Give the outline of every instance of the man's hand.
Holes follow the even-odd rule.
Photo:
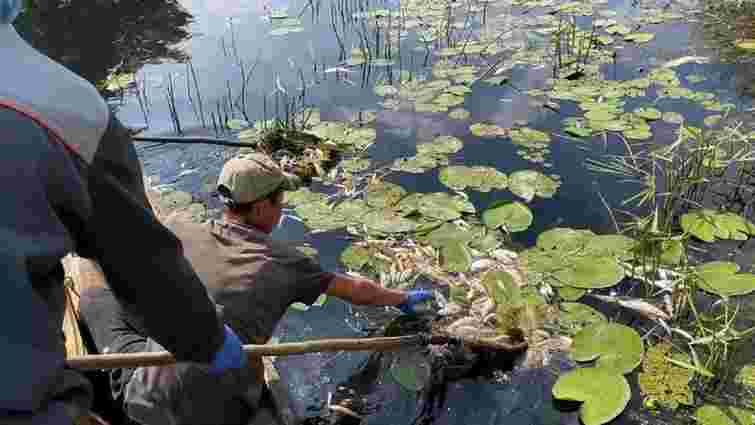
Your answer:
[[[399,308],[403,313],[410,315],[416,315],[415,306],[426,301],[434,299],[434,294],[431,290],[420,289],[418,290],[412,290],[407,292],[407,300],[395,307]]]
[[[227,324],[224,328],[225,331],[224,342],[220,349],[216,354],[210,366],[209,371],[212,374],[218,375],[230,369],[239,369],[245,367],[247,363],[247,358],[243,350],[241,342],[239,338]]]

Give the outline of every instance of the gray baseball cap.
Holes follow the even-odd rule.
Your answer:
[[[220,174],[217,185],[219,192],[222,185],[227,189],[234,203],[239,204],[249,203],[263,198],[278,189],[287,190],[295,190],[301,186],[301,179],[294,175],[283,172],[280,168],[269,156],[259,153],[249,153],[231,159],[225,163]]]

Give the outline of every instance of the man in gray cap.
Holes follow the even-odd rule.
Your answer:
[[[393,305],[407,314],[414,314],[414,305],[430,300],[433,293],[424,290],[404,291],[386,288],[370,280],[323,270],[319,263],[290,244],[271,239],[269,235],[281,220],[286,191],[295,190],[301,183],[297,177],[283,172],[273,160],[263,154],[253,153],[232,158],[224,166],[218,180],[217,190],[226,206],[221,220],[212,220],[201,224],[188,220],[179,213],[170,216],[164,223],[182,242],[185,256],[193,266],[222,312],[224,320],[239,336],[244,343],[264,344],[270,339],[276,325],[292,303],[313,304],[322,293],[337,297],[353,304],[368,305]],[[262,394],[263,364],[251,361],[249,370],[242,372],[235,370],[219,378],[203,373],[200,366],[189,364],[165,367],[137,369],[126,386],[125,407],[132,418],[145,425],[180,424],[246,424],[253,418]],[[155,342],[144,338],[144,350],[162,350]],[[107,343],[94,329],[95,339],[100,346]],[[111,323],[105,325],[114,331],[118,326]]]

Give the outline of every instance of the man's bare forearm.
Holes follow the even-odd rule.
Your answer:
[[[360,305],[397,305],[403,303],[407,300],[407,296],[406,292],[394,289],[386,288],[368,279],[354,277],[338,273],[336,273],[327,292],[328,294],[345,300],[353,304]]]

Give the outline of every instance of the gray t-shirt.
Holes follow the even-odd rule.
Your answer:
[[[295,247],[284,242],[272,240],[268,235],[250,227],[234,223],[214,220],[201,224],[189,221],[177,214],[166,219],[165,225],[176,234],[183,244],[184,253],[204,283],[214,301],[222,307],[224,320],[237,332],[244,343],[265,343],[271,337],[276,325],[285,313],[289,305],[295,302],[311,304],[326,291],[334,275],[323,270],[316,260],[306,255]]]

